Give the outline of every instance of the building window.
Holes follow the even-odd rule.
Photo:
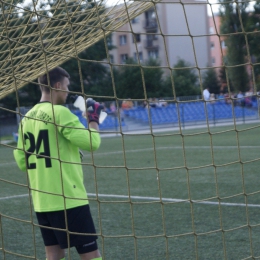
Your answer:
[[[221,41],[221,46],[223,49],[227,47],[225,43],[225,41]]]
[[[122,54],[120,55],[121,63],[122,64],[124,64],[128,58],[128,54]]]
[[[159,56],[158,50],[150,50],[152,51],[148,51],[148,54],[149,58],[157,59]]]
[[[133,34],[133,42],[134,44],[136,40],[136,43],[141,42],[141,35],[139,34]]]
[[[112,38],[113,37],[109,36],[105,39],[107,40],[107,45],[108,47],[112,46]]]
[[[154,11],[152,10],[145,12],[145,18],[148,19],[156,19],[156,15]]]
[[[109,55],[110,59],[110,63],[114,63],[114,56],[113,55]]]
[[[209,33],[212,34],[214,34],[214,27],[210,27],[209,29]]]
[[[138,61],[138,58],[140,62],[144,61],[143,60],[143,56],[142,52],[139,52],[137,57],[137,53],[135,51],[134,56],[134,60],[137,61]],[[138,57],[138,56],[139,56],[140,57]]]
[[[212,57],[212,65],[215,65],[215,61],[216,62],[214,57]]]
[[[210,45],[211,50],[214,50],[215,45],[214,42],[211,42]]]
[[[131,20],[132,24],[135,24],[139,22],[139,18],[137,17],[136,17]]]
[[[125,35],[121,35],[119,36],[120,44],[121,45],[126,45],[127,41],[127,36]]]

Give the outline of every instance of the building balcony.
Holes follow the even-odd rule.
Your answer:
[[[145,20],[144,21],[143,28],[147,31],[152,31],[156,32],[158,28],[158,25],[156,19],[147,19]]]
[[[154,40],[146,40],[144,46],[146,49],[153,50],[158,50],[159,48],[159,47],[158,43],[155,43]]]

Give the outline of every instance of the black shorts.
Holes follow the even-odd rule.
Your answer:
[[[68,230],[66,230],[65,211],[45,212],[36,212],[37,217],[39,225],[49,227],[49,228],[41,228],[40,227],[45,246],[60,245],[61,248],[64,249],[69,247],[84,248],[85,251],[80,253],[85,253],[94,251],[97,249],[96,238],[97,240],[96,232],[92,217],[90,211],[89,205],[82,206],[66,210],[67,220],[68,226]],[[70,232],[83,233],[81,234],[69,234],[69,242],[68,239],[68,233]],[[53,228],[64,229],[64,231],[57,230],[51,229]]]

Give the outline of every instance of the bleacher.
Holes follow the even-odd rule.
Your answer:
[[[127,116],[140,122],[146,123],[149,122],[149,116],[151,119],[152,124],[159,124],[176,123],[180,120],[181,122],[204,121],[207,119],[212,120],[231,119],[234,117],[237,119],[241,119],[251,117],[257,118],[258,114],[256,109],[237,106],[233,107],[229,104],[218,102],[213,104],[209,103],[199,102],[189,102],[185,103],[180,103],[170,104],[166,107],[161,107],[151,108],[149,112],[146,108],[139,107],[128,110],[126,113]]]
[[[180,123],[202,122],[208,120],[213,122],[228,119],[232,119],[235,117],[236,120],[242,120],[250,118],[254,119],[258,119],[258,110],[254,106],[250,107],[233,106],[224,102],[208,103],[202,101],[197,102],[192,102],[170,103],[165,107],[159,107],[151,108],[148,112],[148,109],[141,107],[135,107],[128,110],[124,110],[124,115],[128,118],[134,120],[135,122],[147,124],[149,123],[149,118],[151,118],[151,123],[154,125],[175,123],[182,122]],[[118,117],[113,115],[108,111],[108,115],[100,126],[100,130],[115,129],[119,128],[120,125]],[[78,116],[82,124],[87,128],[87,120],[82,116],[82,112],[78,110],[71,111]],[[125,121],[121,119],[121,125],[122,127],[126,126]]]

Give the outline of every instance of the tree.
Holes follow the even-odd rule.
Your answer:
[[[101,63],[107,58],[106,46],[105,42],[110,42],[111,35],[106,37],[85,50],[78,54],[76,58],[72,58],[62,64],[62,67],[70,73],[71,80],[70,90],[76,92],[83,93],[92,96],[104,95],[104,82],[107,82],[110,75],[109,67]],[[59,15],[59,20],[52,23],[62,26],[62,22],[66,23],[68,16],[70,17],[70,22],[73,24],[72,28],[68,28],[64,29],[63,35],[70,34],[72,29],[76,32],[73,37],[78,38],[87,33],[85,31],[80,33],[77,32],[77,27],[85,17],[85,11],[88,9],[93,9],[94,11],[92,16],[96,16],[105,11],[104,4],[97,3],[94,1],[86,1],[78,0],[66,2],[67,3],[56,0],[48,0],[43,3],[41,7],[43,10],[45,5],[51,6],[53,11],[55,9],[55,15]],[[95,26],[94,21],[89,23],[89,30],[93,30],[91,25]],[[107,44],[108,51],[115,47],[113,45]],[[70,16],[69,13],[73,14],[77,11],[77,15],[72,15]],[[64,21],[61,19],[64,15]]]
[[[251,61],[254,67],[250,69],[252,69],[254,73],[256,86],[259,91],[260,87],[260,66],[258,65],[260,60],[260,55],[259,51],[260,47],[260,24],[259,20],[260,10],[260,0],[256,1],[253,7],[254,10],[249,14],[248,21],[246,25],[246,31],[249,32],[247,35],[249,45]]]
[[[26,53],[29,48],[26,48],[29,39],[20,38],[20,34],[25,34],[29,31],[37,28],[37,25],[32,22],[30,16],[23,13],[17,12],[17,6],[23,4],[24,0],[15,0],[8,4],[8,1],[1,1],[0,8],[1,15],[0,18],[0,30],[4,28],[4,30],[0,32],[2,37],[0,42],[1,56],[1,61],[5,61],[5,68],[4,73],[8,74],[12,74],[12,68],[16,66],[20,61],[19,57]],[[4,108],[15,111],[16,107],[21,104],[24,106],[31,105],[30,99],[34,100],[35,94],[35,87],[30,94],[23,90],[19,90],[18,93],[12,93],[5,97],[6,98],[1,99],[1,103],[3,104]],[[19,39],[19,44],[24,46],[23,50],[19,50],[19,48],[14,48],[17,44],[17,39]],[[10,54],[10,49],[13,49],[12,56],[12,62],[9,56]],[[30,9],[30,6],[23,5],[24,10]],[[2,109],[1,114],[7,114],[7,112]],[[17,101],[17,95],[20,98]],[[25,30],[23,28],[27,25]],[[12,114],[15,116],[15,113]],[[30,98],[27,97],[30,96]]]
[[[160,67],[159,69],[160,63],[158,60],[151,58],[145,63],[145,65],[151,67],[149,68],[144,68],[144,72],[145,88],[147,93],[147,97],[149,98],[158,97],[163,97],[167,96],[167,91],[164,82],[163,75],[163,71]]]
[[[70,91],[83,92],[89,95],[102,95],[105,88],[105,84],[108,80],[110,73],[107,67],[100,62],[107,58],[107,54],[105,46],[105,41],[109,41],[110,36],[107,36],[106,39],[101,40],[82,52],[75,58],[73,58],[61,65],[63,67],[71,74],[71,84]],[[84,17],[85,13],[79,10],[83,11],[86,9],[96,8],[96,4],[94,1],[90,3],[87,1],[78,1],[76,0],[71,2],[52,0],[50,1],[43,1],[37,8],[41,9],[40,16],[37,17],[40,22],[41,26],[44,26],[45,16],[52,15],[59,15],[59,19],[51,19],[49,22],[49,26],[58,26],[62,28],[59,33],[60,41],[62,41],[64,36],[71,34],[71,28],[65,26],[69,13],[73,13],[77,10],[77,15],[72,15],[70,18],[70,22],[75,22],[74,30],[77,31],[77,26]],[[23,37],[18,42],[24,46],[32,43],[39,38],[39,32],[38,23],[30,16],[31,12],[25,12],[19,15],[17,14],[15,6],[3,3],[1,7],[5,10],[6,16],[0,16],[0,22],[4,23],[8,21],[8,28],[18,28],[14,30],[5,31],[1,34],[11,39],[19,37],[20,33],[27,34],[23,29],[25,26],[18,26],[21,25],[26,25],[26,29],[33,35],[30,39]],[[5,104],[8,104],[7,108],[14,110],[18,105],[23,106],[31,106],[35,104],[39,101],[40,93],[37,83],[37,78],[35,81],[26,85],[18,91],[19,104],[17,98],[16,93],[13,93],[1,101]],[[10,44],[6,41],[1,41],[0,46],[1,50],[11,48],[14,46],[8,46],[8,44],[16,45],[16,41],[10,41]],[[35,56],[31,55],[31,61],[36,60],[39,53],[35,52]],[[7,64],[8,73],[11,73],[12,64]],[[99,12],[103,12],[104,8],[99,3]],[[74,37],[81,37],[81,34],[86,32],[76,33]],[[18,49],[15,53],[16,56],[22,56]],[[51,10],[44,9],[47,5],[52,6]],[[15,4],[22,3],[23,1],[16,0]],[[47,36],[48,37],[52,38],[52,36],[48,35],[43,37],[43,42]],[[33,6],[27,6],[26,9],[33,9]],[[26,48],[25,46],[22,51],[26,54]],[[18,62],[21,60],[17,59],[11,62]],[[109,49],[114,47],[108,44]],[[1,58],[5,59],[6,57],[2,55]],[[55,30],[53,33],[53,37],[55,37]],[[93,15],[98,15],[95,11]],[[9,51],[5,53],[9,56]],[[5,18],[8,15],[8,19]]]
[[[220,84],[221,85],[220,88],[220,92],[225,93],[227,93],[229,90],[230,88],[230,91],[234,91],[234,88],[231,80],[230,79],[229,69],[224,67],[222,67],[219,72]]]
[[[220,85],[216,71],[217,70],[212,69],[207,69],[203,75],[203,88],[209,88],[209,91],[210,93],[219,94],[220,90]]]
[[[196,95],[200,94],[199,84],[198,81],[198,77],[195,72],[195,70],[190,68],[190,64],[184,60],[183,59],[179,59],[174,67],[172,75],[174,84],[172,84],[171,77],[168,77],[166,81],[166,85],[170,86],[175,89],[176,97],[183,96],[187,96]]]
[[[249,15],[246,10],[248,6],[248,2],[234,2],[230,0],[218,0],[221,5],[220,13],[221,17],[221,34],[227,34],[225,41],[227,48],[227,52],[225,65],[229,67],[228,72],[231,81],[236,91],[245,91],[249,88],[248,80],[247,67],[243,64],[249,60],[247,60],[249,56],[247,52],[246,43],[246,37],[244,33],[244,24],[247,24]]]
[[[71,77],[71,81],[70,90],[80,92],[84,91],[85,94],[90,95],[105,95],[105,93],[109,93],[103,83],[111,79],[109,67],[102,64],[101,61],[106,60],[107,56],[104,40],[102,40],[80,53],[78,56],[79,59],[70,59],[61,66],[69,72]],[[80,84],[80,79],[82,80],[81,85]]]
[[[117,97],[124,99],[128,98],[137,99],[146,99],[145,92],[148,98],[156,97],[165,96],[165,90],[163,82],[163,72],[158,61],[153,59],[150,59],[143,64],[143,66],[139,66],[137,62],[130,58],[126,62],[126,66],[121,67],[117,69],[116,80],[115,82],[116,86],[116,93]],[[148,66],[150,68],[144,68]]]

